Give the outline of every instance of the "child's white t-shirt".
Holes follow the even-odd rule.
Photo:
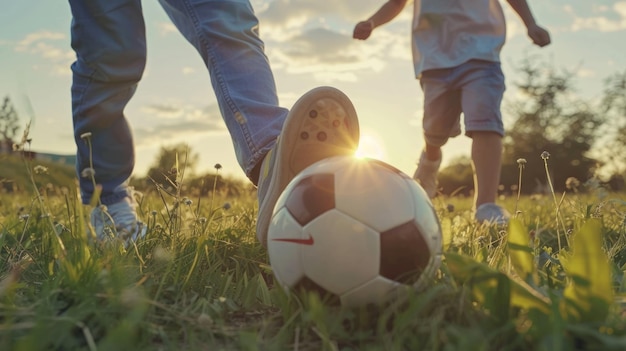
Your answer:
[[[414,14],[412,34],[414,66],[416,77],[420,77],[423,71],[431,69],[455,67],[472,59],[476,59],[499,62],[501,49],[505,42],[506,30],[505,18],[499,0],[414,0]]]

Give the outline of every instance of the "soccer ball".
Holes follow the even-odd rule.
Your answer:
[[[358,306],[383,303],[411,288],[421,289],[431,280],[441,264],[442,246],[441,227],[433,207],[424,190],[411,178],[397,169],[381,161],[370,159],[359,159],[349,156],[336,156],[318,162],[306,168],[289,183],[276,203],[268,232],[268,252],[271,266],[278,282],[287,290],[305,289],[319,292],[344,306]]]

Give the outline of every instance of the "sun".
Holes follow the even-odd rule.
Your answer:
[[[385,157],[385,151],[384,144],[376,135],[369,133],[363,133],[360,137],[360,143],[354,155],[358,158],[371,158],[381,160]]]

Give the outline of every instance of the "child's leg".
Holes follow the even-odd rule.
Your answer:
[[[474,132],[472,135],[472,149],[471,154],[473,170],[474,170],[475,204],[476,208],[485,203],[493,203],[496,201],[498,188],[500,179],[502,147],[502,138],[499,134],[491,132]]]
[[[462,107],[465,118],[466,134],[472,138],[472,162],[474,173],[476,219],[505,224],[509,215],[506,211],[495,204],[500,180],[502,151],[502,138],[504,134],[500,107],[505,87],[504,77],[498,62],[475,61],[468,62],[462,66],[463,73],[457,83],[462,88],[461,99]]]
[[[449,138],[460,134],[460,128],[459,124],[461,111],[460,90],[451,88],[449,78],[453,69],[437,69],[423,72],[420,82],[424,95],[424,109],[423,124],[425,145],[419,160],[413,178],[420,183],[431,199],[437,195],[437,176],[442,158],[441,146],[445,144]]]

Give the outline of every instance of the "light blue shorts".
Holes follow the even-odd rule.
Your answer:
[[[478,60],[472,60],[452,68],[436,69],[424,71],[420,79],[420,83],[424,94],[424,110],[423,125],[426,144],[437,146],[443,146],[449,138],[460,135],[460,117],[462,112],[464,117],[465,134],[471,138],[473,132],[494,132],[503,136],[504,132],[500,108],[505,88],[504,76],[499,62],[494,62]]]

